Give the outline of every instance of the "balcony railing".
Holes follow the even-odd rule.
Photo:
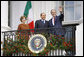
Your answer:
[[[75,29],[76,31],[75,26],[67,26],[69,27],[57,28],[43,28],[35,29],[21,30],[15,30],[2,32],[3,36],[3,40],[4,38],[3,43],[3,56],[74,56],[76,51],[75,48],[76,50],[75,45]],[[44,54],[41,55],[40,53],[40,55],[36,54],[31,53],[33,52],[28,52],[27,50],[28,49],[28,48],[27,43],[28,45],[28,41],[31,37],[32,36],[36,34],[41,34],[45,36],[47,40],[47,43],[51,43],[51,41],[54,47],[53,49],[50,45],[49,48],[47,49],[49,49],[48,53]],[[26,49],[25,50],[24,47],[25,44],[27,46],[25,48],[26,48],[27,48],[27,49]],[[59,35],[58,36],[58,32],[61,32],[59,34],[61,33],[61,35]],[[62,33],[65,33],[63,36]],[[56,41],[55,43],[54,45],[54,41]],[[62,30],[63,28],[63,32]],[[54,39],[53,37],[54,35]],[[58,46],[55,46],[56,45]]]

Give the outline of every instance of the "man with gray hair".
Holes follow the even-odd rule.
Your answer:
[[[64,35],[65,33],[65,32],[62,27],[62,23],[64,16],[62,11],[62,7],[61,6],[59,7],[60,15],[58,17],[56,14],[56,10],[54,9],[51,10],[51,13],[52,17],[49,21],[49,27],[52,27],[57,28],[55,29],[52,28],[50,31],[51,34],[58,35]]]
[[[52,29],[49,30],[50,34],[51,36],[51,34],[56,35],[59,37],[60,36],[61,36],[62,39],[63,36],[64,38],[65,32],[65,31],[62,27],[62,23],[64,16],[62,11],[62,7],[61,6],[59,7],[60,15],[58,17],[56,14],[56,10],[54,9],[52,9],[50,13],[51,13],[52,17],[49,21],[49,27]],[[56,53],[57,51],[58,50],[54,50],[54,51],[51,51],[54,52],[55,51]],[[61,40],[61,46],[63,42]],[[62,51],[60,52],[64,52],[66,51]],[[59,44],[58,47],[59,49]],[[59,38],[57,38],[59,39],[61,39]]]

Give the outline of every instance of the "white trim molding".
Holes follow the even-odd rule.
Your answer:
[[[1,31],[8,31],[13,29],[8,26],[1,26]]]
[[[83,23],[83,17],[78,20],[72,21],[62,21],[62,25],[74,24],[79,24]]]

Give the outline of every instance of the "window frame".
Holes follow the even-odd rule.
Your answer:
[[[64,16],[64,21],[62,21],[63,25],[72,24],[79,24],[83,23],[83,17],[81,12],[81,18],[76,20],[75,17],[75,12],[74,15],[74,20],[72,21],[68,20],[70,21],[67,21]],[[66,11],[65,6],[66,8],[65,3],[67,1],[63,1],[63,5],[64,4],[63,6],[62,4],[64,11],[63,10],[64,14],[65,16],[65,9]],[[78,6],[74,4],[74,7]],[[82,7],[82,4],[79,5]],[[74,9],[75,11],[75,8]]]

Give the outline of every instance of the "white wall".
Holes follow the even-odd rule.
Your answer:
[[[20,17],[24,14],[24,10],[26,3],[26,1],[11,1],[10,6],[10,15],[11,25],[12,27],[11,28],[15,30],[17,29],[18,25],[19,23],[20,25]]]

